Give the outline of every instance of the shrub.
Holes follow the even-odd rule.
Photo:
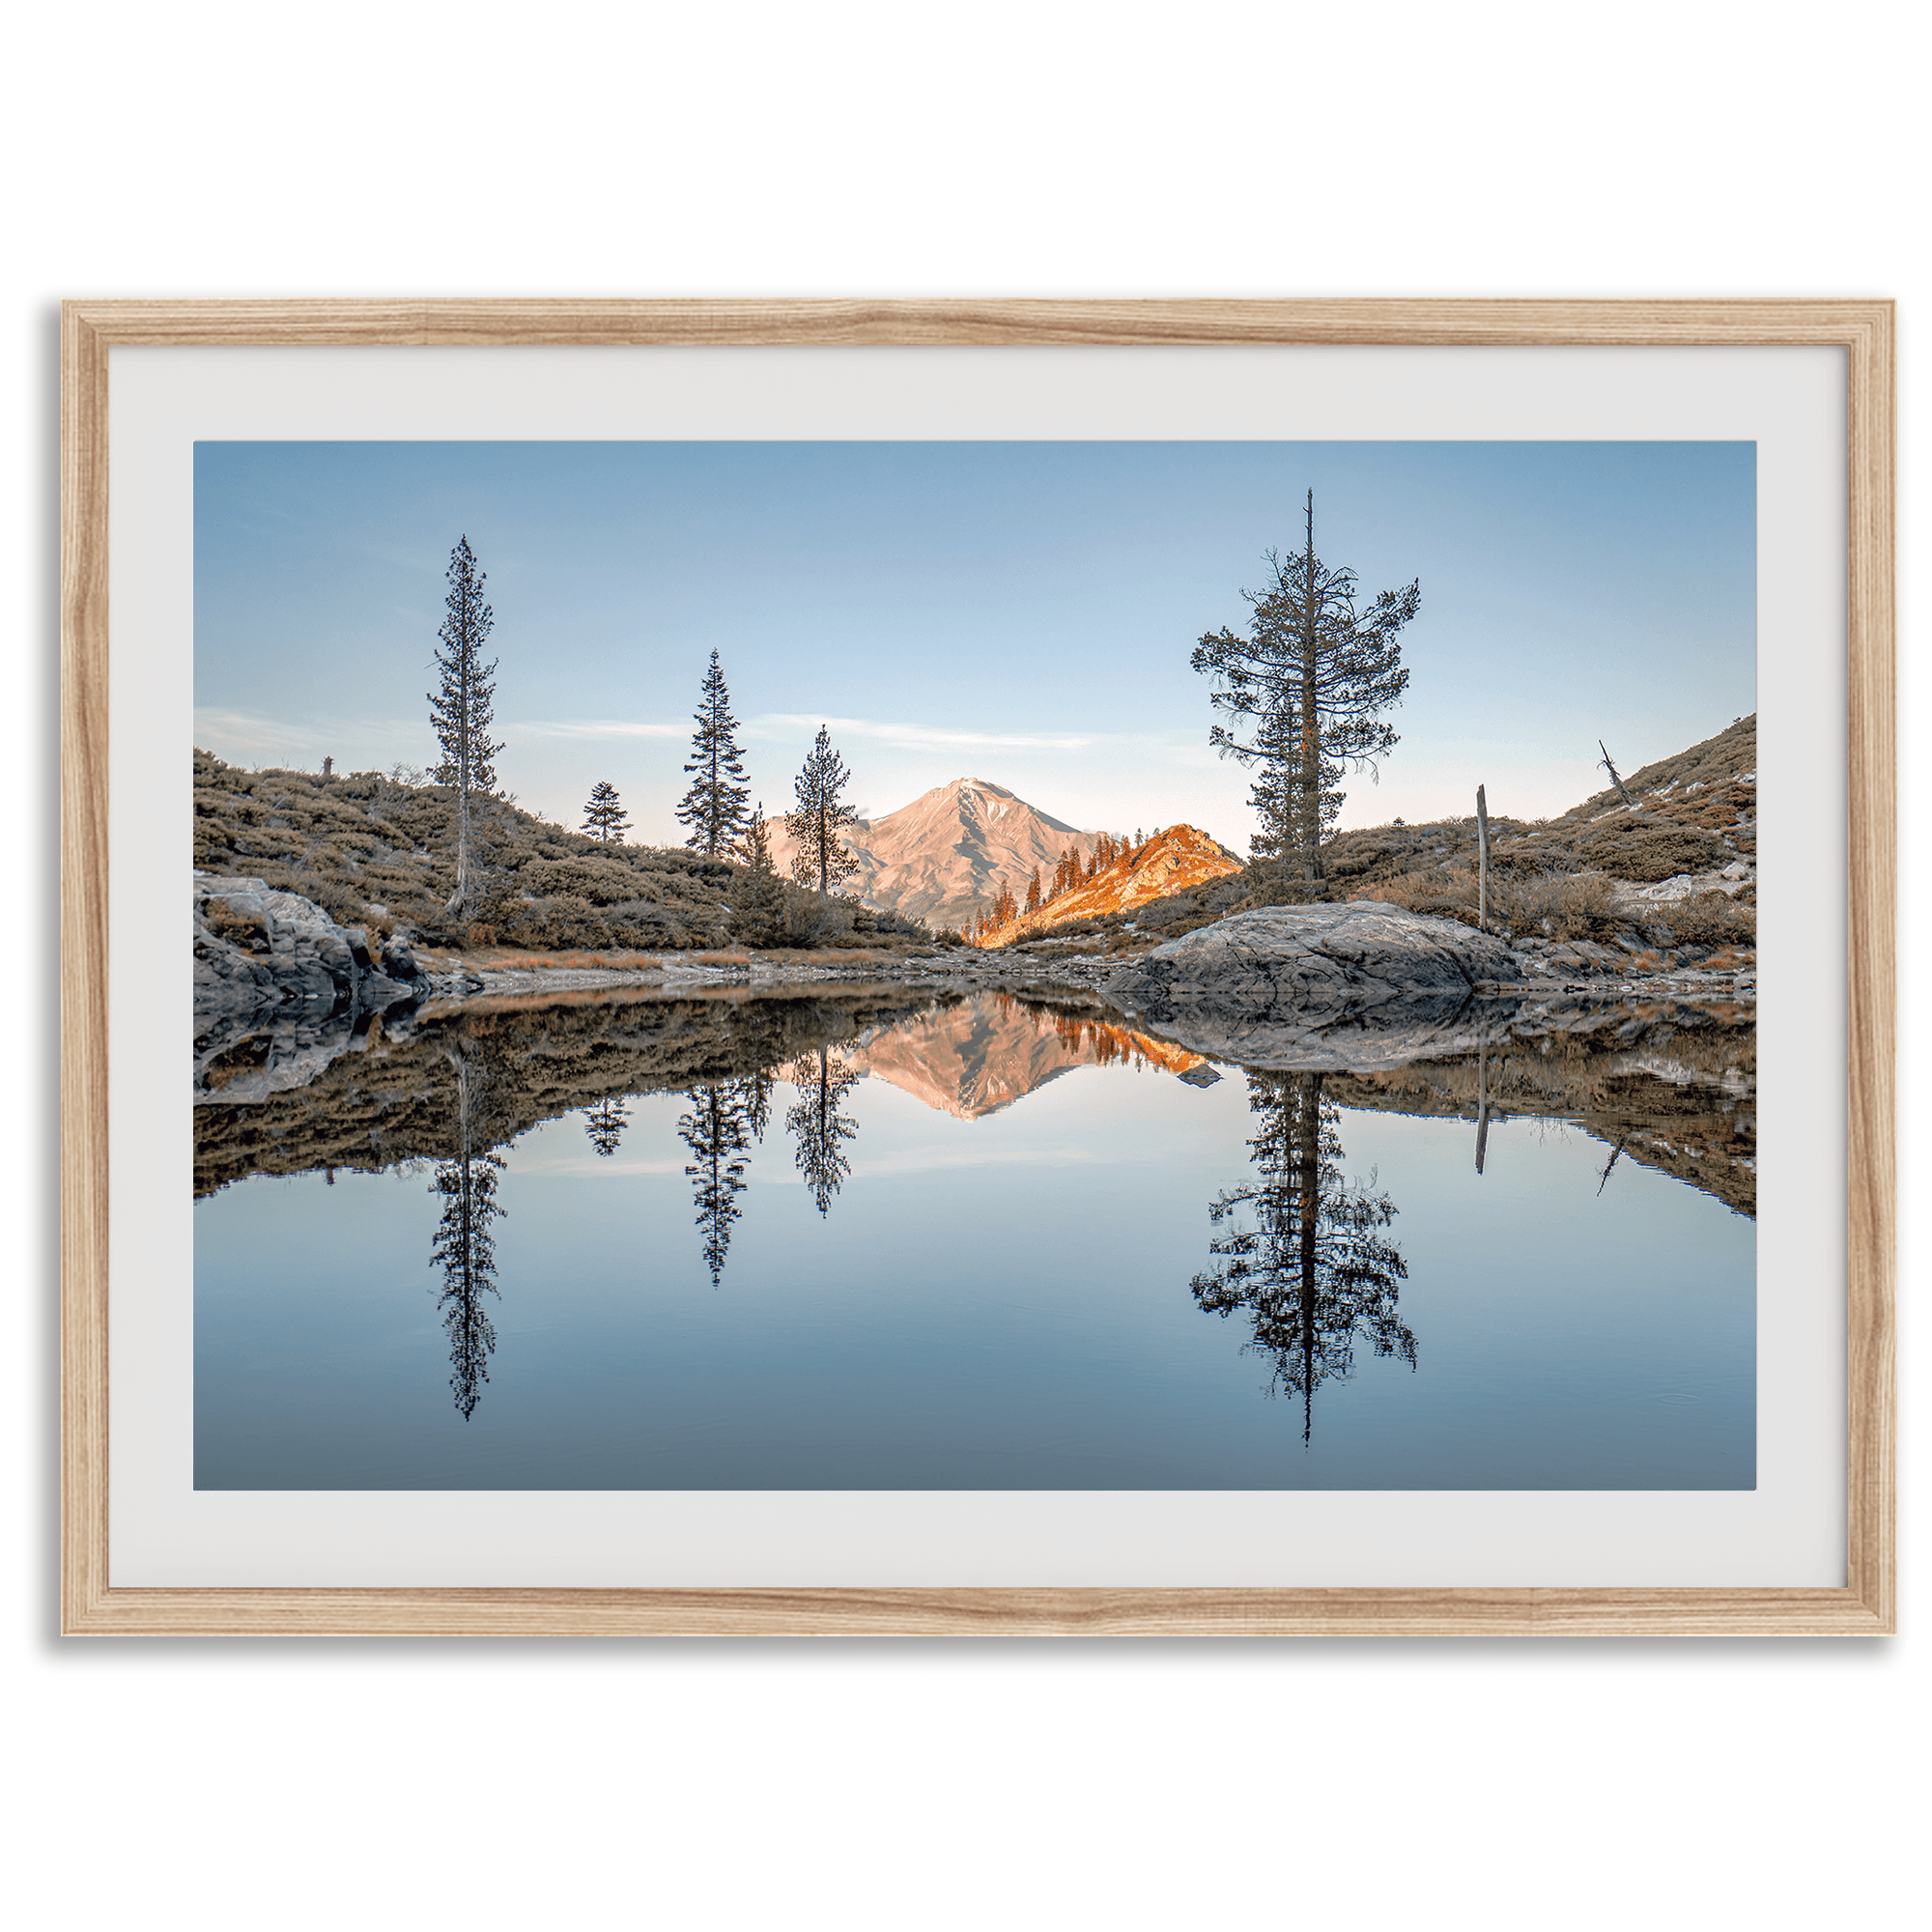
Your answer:
[[[499,942],[540,950],[554,950],[569,948],[601,949],[611,945],[612,936],[609,927],[588,901],[565,895],[524,905],[515,921],[491,920],[497,929]]]
[[[1605,938],[1629,923],[1611,881],[1601,873],[1532,872],[1514,868],[1491,873],[1488,897],[1488,928],[1520,936],[1545,935],[1562,939]],[[1408,873],[1356,890],[1350,896],[1396,904],[1420,915],[1450,918],[1473,926],[1479,923],[1479,878],[1474,866],[1461,866]]]
[[[1660,916],[1667,921],[1679,943],[1714,946],[1755,944],[1755,914],[1750,908],[1741,905],[1723,892],[1710,892],[1690,896],[1660,910]]]
[[[1681,874],[1715,869],[1726,862],[1730,856],[1717,837],[1698,828],[1643,824],[1622,816],[1595,828],[1580,841],[1579,852],[1587,865],[1615,878],[1634,883],[1656,883]]]
[[[522,867],[515,875],[520,888],[534,898],[570,897],[594,906],[611,905],[637,899],[640,883],[639,874],[629,866],[612,860],[573,857],[562,859],[538,859]]]
[[[270,935],[266,923],[259,915],[236,912],[225,898],[210,897],[204,901],[204,920],[211,933],[215,937],[238,945],[249,952],[267,952],[270,949]]]
[[[856,923],[852,902],[838,895],[822,900],[813,893],[786,881],[783,924],[784,934],[795,945],[806,947],[835,946],[852,934]]]

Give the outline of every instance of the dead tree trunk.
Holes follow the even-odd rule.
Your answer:
[[[1488,820],[1484,786],[1479,784],[1476,796],[1476,810],[1478,837],[1479,875],[1479,929],[1487,932],[1487,878],[1489,863]]]
[[[1616,789],[1626,806],[1634,812],[1638,808],[1625,786],[1605,745],[1600,737],[1600,751],[1605,753],[1600,765],[1607,771]]]
[[[1475,1159],[1476,1172],[1482,1176],[1485,1167],[1489,1107],[1487,1088],[1487,1045],[1486,1035],[1479,1035],[1479,1114]]]

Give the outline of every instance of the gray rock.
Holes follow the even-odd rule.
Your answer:
[[[419,975],[376,971],[363,928],[342,928],[312,901],[251,878],[231,878],[196,871],[193,876],[193,982],[196,1098],[243,1099],[302,1083],[349,1044],[356,1032],[357,1016],[418,998],[427,983]],[[415,966],[406,946],[400,957],[384,963]]]
[[[1646,884],[1616,884],[1613,889],[1624,912],[1640,916],[1649,908],[1668,905],[1688,897],[1719,891],[1734,896],[1752,876],[1752,868],[1742,861],[1734,861],[1720,870],[1676,875],[1663,881]]]
[[[381,970],[388,977],[399,981],[412,982],[423,976],[409,940],[400,933],[394,933],[385,944],[381,956]]]
[[[1521,964],[1504,942],[1450,920],[1416,914],[1375,900],[1341,904],[1259,909],[1234,915],[1169,942],[1109,977],[1108,989],[1151,1005],[1165,999],[1211,999],[1218,1003],[1346,1007],[1355,1010],[1422,994],[1467,997],[1478,984],[1514,981]]]
[[[1262,909],[1238,914],[1172,941],[1108,977],[1103,989],[1112,1004],[1189,1049],[1258,1067],[1373,1070],[1437,1054],[1472,1050],[1487,1028],[1506,1024],[1517,1003],[1487,997],[1477,989],[1523,980],[1523,965],[1504,943],[1453,921],[1410,913],[1378,901]]]

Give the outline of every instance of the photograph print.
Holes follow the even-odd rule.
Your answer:
[[[213,1491],[1747,1491],[1755,1486],[1756,459],[1751,442],[208,442],[194,452],[194,1485]]]

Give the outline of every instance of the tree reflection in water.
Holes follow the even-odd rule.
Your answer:
[[[706,1084],[688,1092],[689,1110],[678,1119],[678,1132],[696,1159],[683,1170],[693,1181],[696,1223],[703,1232],[703,1255],[714,1288],[718,1286],[728,1254],[732,1226],[742,1212],[736,1198],[746,1187],[747,1157],[753,1145],[762,1139],[769,1114],[770,1075],[763,1071],[741,1079]]]
[[[610,1157],[617,1151],[630,1118],[621,1098],[609,1096],[585,1111],[585,1131],[597,1154],[601,1157]]]
[[[822,1046],[813,1053],[803,1054],[794,1064],[791,1076],[801,1092],[800,1101],[787,1111],[784,1123],[796,1140],[795,1159],[822,1217],[828,1213],[830,1200],[851,1169],[842,1144],[858,1135],[858,1124],[841,1117],[838,1108],[861,1076]]]
[[[457,1072],[460,1137],[458,1157],[437,1166],[431,1191],[443,1197],[443,1208],[432,1244],[432,1260],[443,1269],[438,1303],[451,1347],[451,1385],[457,1408],[467,1421],[472,1414],[488,1377],[488,1359],[496,1345],[496,1334],[484,1304],[484,1295],[497,1295],[491,1222],[506,1212],[495,1197],[504,1163],[498,1154],[472,1152],[471,1066],[459,1051],[451,1055]]]
[[[1322,1075],[1249,1072],[1250,1107],[1263,1118],[1261,1131],[1249,1142],[1259,1179],[1219,1195],[1208,1209],[1214,1226],[1228,1229],[1209,1243],[1218,1266],[1192,1279],[1192,1293],[1202,1309],[1226,1317],[1239,1310],[1252,1320],[1252,1348],[1272,1359],[1272,1390],[1302,1397],[1305,1443],[1312,1435],[1312,1396],[1319,1381],[1350,1378],[1357,1336],[1370,1340],[1377,1355],[1415,1363],[1416,1341],[1397,1314],[1398,1284],[1406,1277],[1406,1262],[1381,1235],[1398,1212],[1388,1197],[1342,1176],[1338,1108],[1322,1096]]]

